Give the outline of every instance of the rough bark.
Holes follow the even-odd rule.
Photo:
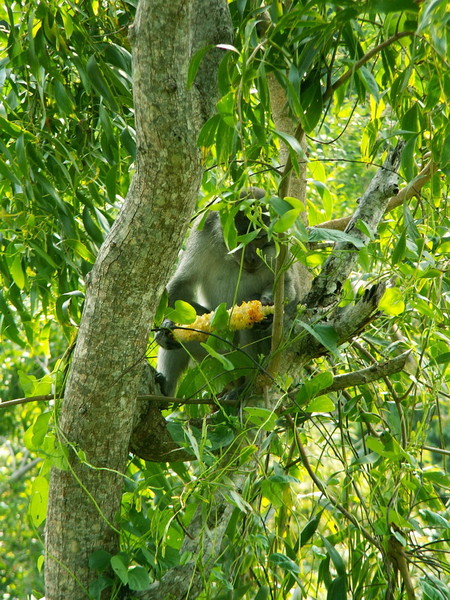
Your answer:
[[[89,556],[99,548],[114,553],[118,551],[118,534],[115,519],[120,506],[124,471],[126,464],[142,365],[153,315],[174,263],[194,207],[202,173],[200,156],[196,144],[199,129],[207,115],[214,92],[217,64],[220,54],[216,50],[205,62],[197,84],[188,91],[186,85],[189,62],[193,52],[204,45],[230,42],[228,10],[225,1],[188,3],[184,0],[140,0],[133,35],[133,65],[137,139],[137,170],[122,210],[101,249],[88,283],[85,307],[58,423],[59,438],[69,449],[69,469],[52,471],[46,534],[46,600],[75,600],[88,598],[89,586],[97,574],[89,567]]]
[[[270,93],[272,116],[276,129],[294,137],[299,125],[292,118],[290,114],[285,91],[279,83],[273,73],[269,73],[268,78],[268,82]],[[302,157],[298,157],[299,167],[299,173],[289,172],[289,182],[286,195],[297,198],[305,204],[305,211],[302,215],[303,220],[307,225],[306,202],[306,192],[307,184],[306,179],[307,163],[306,159]],[[281,172],[289,160],[289,150],[285,142],[280,142],[280,146],[279,163]],[[299,140],[306,157],[307,149],[306,141],[303,131]]]

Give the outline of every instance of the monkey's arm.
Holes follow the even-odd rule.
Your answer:
[[[183,372],[188,366],[190,358],[186,351],[177,344],[178,349],[167,350],[161,347],[158,354],[158,369],[157,380],[160,385],[162,393],[167,396],[174,396],[175,394],[178,380]]]
[[[185,250],[175,273],[167,285],[168,301],[168,306],[173,307],[177,300],[181,300],[187,302],[195,308],[197,314],[204,314],[209,310],[197,302],[197,295],[202,275],[202,270],[207,262],[205,259],[205,248],[202,249],[202,244],[203,232],[194,230],[189,239]]]

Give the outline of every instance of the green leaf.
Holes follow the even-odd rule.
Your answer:
[[[285,555],[281,553],[274,553],[269,556],[269,562],[277,567],[282,569],[288,572],[296,575],[300,573],[300,569],[299,566]]]
[[[304,383],[301,387],[299,391],[296,396],[296,402],[302,405],[306,404],[309,401],[316,396],[317,396],[320,391],[330,386],[333,382],[333,376],[330,371],[325,371],[320,373]]]
[[[86,204],[83,209],[82,217],[83,223],[87,233],[92,239],[92,240],[98,244],[102,243],[104,238],[103,233],[98,226],[92,217],[89,207]]]
[[[412,11],[417,12],[419,8],[414,0],[372,0],[372,9],[377,12],[381,13],[385,13],[407,11]]]
[[[55,311],[59,322],[63,325],[67,325],[72,323],[77,316],[76,311],[77,313],[78,304],[76,299],[80,298],[84,299],[84,294],[80,291],[76,290],[74,291],[65,293],[58,297],[56,301]]]
[[[302,158],[306,158],[304,151],[299,141],[293,136],[281,131],[275,130],[274,133],[277,136],[287,145],[289,150],[295,154]]]
[[[329,541],[325,536],[321,536],[322,540],[333,563],[337,573],[342,577],[345,577],[346,575],[345,563],[344,560],[333,545]]]
[[[134,161],[136,157],[136,148],[135,133],[131,128],[127,127],[121,131],[120,136],[120,140],[122,144],[126,149]],[[115,197],[110,191],[109,194],[110,198],[114,199]],[[117,182],[113,181],[114,185]]]
[[[60,269],[58,265],[49,254],[38,245],[30,240],[29,244],[32,249],[40,256],[52,267],[56,270]]]
[[[20,383],[26,395],[30,396],[47,395],[51,393],[53,378],[51,374],[47,374],[42,377],[38,379],[36,376],[26,373],[19,369],[18,374]]]
[[[224,122],[232,128],[235,126],[234,109],[234,94],[231,90],[230,92],[221,98],[217,103],[217,109]]]
[[[66,91],[63,84],[59,81],[55,81],[55,98],[58,105],[62,113],[68,115],[74,112],[75,104],[73,100]]]
[[[281,216],[294,208],[300,213],[300,212],[305,210],[305,206],[303,202],[296,198],[288,196],[281,198],[277,196],[272,195],[269,199],[269,205],[274,209],[277,214]]]
[[[208,45],[201,48],[195,52],[190,61],[188,70],[187,85],[187,89],[190,89],[194,81],[198,71],[200,65],[203,58],[215,45]]]
[[[229,319],[229,315],[227,311],[226,303],[221,303],[214,311],[213,316],[211,320],[211,327],[218,330],[226,330],[228,327]]]
[[[332,353],[337,353],[337,334],[335,330],[331,325],[323,324],[319,324],[311,326],[306,323],[302,321],[298,321],[302,326],[328,350]]]
[[[89,564],[90,568],[100,572],[105,570],[109,568],[111,559],[111,554],[106,551],[102,549],[100,549],[92,553],[89,559]]]
[[[25,347],[25,342],[21,339],[20,334],[11,311],[9,307],[4,298],[2,291],[0,289],[0,332],[4,336],[17,344],[21,347]]]
[[[16,284],[20,289],[24,289],[26,280],[24,272],[22,268],[22,256],[19,254],[17,254],[10,265],[10,272],[13,279]]]
[[[277,415],[272,411],[264,408],[254,407],[245,407],[244,410],[249,420],[252,424],[265,431],[273,431],[275,428],[277,419]]]
[[[373,240],[374,238],[374,234],[373,232],[365,222],[361,219],[357,219],[355,223],[356,228],[362,232],[363,234],[369,238],[369,240]]]
[[[22,135],[28,140],[37,141],[34,137],[30,132],[23,128],[18,124],[14,122],[9,121],[4,117],[0,115],[0,129],[3,134],[7,134],[11,138],[15,139]]]
[[[391,261],[392,265],[396,265],[402,261],[405,255],[406,251],[406,230],[402,232],[402,233],[393,251]]]
[[[445,352],[441,354],[440,354],[435,357],[435,360],[437,364],[446,364],[450,362],[450,352]]]
[[[33,481],[32,486],[30,503],[29,508],[29,513],[34,526],[38,527],[45,521],[48,502],[49,486],[48,479],[42,476],[37,476]]]
[[[327,596],[327,600],[347,600],[347,579],[346,575],[340,575],[332,580],[328,588]]]
[[[323,511],[322,511],[310,520],[306,525],[301,532],[300,537],[300,547],[302,547],[308,543],[308,542],[313,536],[316,531],[320,521]]]
[[[313,227],[308,230],[309,234],[309,241],[311,242],[330,241],[346,243],[351,243],[358,249],[364,248],[366,244],[360,239],[354,236],[348,234],[342,231],[337,230],[333,230],[325,228],[317,228]]]
[[[101,600],[101,595],[104,590],[113,586],[114,582],[112,578],[104,576],[101,576],[93,581],[89,586],[89,593],[93,600]]]
[[[380,438],[376,438],[371,436],[368,437],[366,443],[367,447],[381,456],[395,460],[399,460],[407,456],[399,444],[389,432],[383,432],[380,436]]]
[[[282,216],[277,219],[273,228],[273,231],[277,233],[282,233],[288,231],[294,224],[298,218],[301,210],[295,209],[291,209],[283,214]]]
[[[314,413],[312,412],[322,413],[333,412],[335,409],[335,405],[333,401],[327,396],[319,396],[311,401],[305,409],[306,412]]]
[[[311,90],[312,96],[306,109],[303,115],[303,120],[306,131],[310,132],[314,130],[322,115],[323,107],[323,100],[322,95],[321,86],[318,80],[316,85],[315,83]]]
[[[101,96],[105,98],[108,102],[110,106],[114,111],[118,111],[118,106],[114,96],[96,61],[95,56],[92,55],[88,60],[86,64],[86,70],[90,80],[94,87]]]
[[[437,469],[426,469],[422,471],[423,478],[441,487],[445,488],[450,489],[450,475],[449,475],[442,471]]]
[[[404,312],[405,308],[405,303],[403,297],[403,293],[400,289],[395,287],[391,287],[386,289],[378,305],[378,308],[383,311],[387,314],[393,316],[399,315]]]
[[[213,349],[211,346],[205,343],[201,343],[201,346],[205,349],[208,354],[220,362],[223,367],[226,371],[233,371],[235,368],[234,364],[222,354]]]
[[[434,527],[432,528],[449,529],[450,531],[450,521],[446,519],[443,515],[432,511],[428,509],[420,509],[419,512],[425,520],[429,526]]]
[[[220,115],[216,114],[205,123],[200,131],[197,142],[197,146],[207,148],[213,146],[215,143],[216,132],[221,121]]]
[[[450,589],[446,581],[442,581],[432,574],[430,573],[420,580],[420,585],[423,591],[423,595],[422,600],[450,600]]]
[[[188,303],[181,300],[176,300],[174,308],[169,308],[166,313],[166,318],[167,318],[179,324],[190,324],[194,322],[197,316],[195,308]]]
[[[117,576],[122,582],[124,585],[128,584],[128,567],[123,556],[119,554],[112,557],[110,561],[112,569]]]
[[[131,590],[136,591],[143,591],[149,588],[150,583],[150,579],[147,571],[144,567],[140,566],[130,567],[128,574],[128,585]]]
[[[269,599],[269,595],[270,589],[268,586],[264,585],[259,588],[259,589],[255,597],[254,596],[254,600],[267,600]]]
[[[40,450],[45,437],[48,433],[49,423],[51,416],[51,412],[47,412],[39,415],[33,425],[30,426],[26,431],[24,435],[24,443],[26,448],[32,452],[36,452]]]
[[[375,100],[379,101],[379,89],[375,79],[372,74],[367,68],[363,66],[356,72],[359,78],[362,82],[364,86],[368,93],[372,95],[375,99]]]

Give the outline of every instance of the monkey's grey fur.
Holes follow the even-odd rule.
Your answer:
[[[203,228],[199,229],[199,223],[194,226],[179,264],[167,287],[169,306],[173,306],[176,300],[182,300],[191,304],[199,314],[212,311],[220,304],[224,302],[230,307],[243,301],[260,300],[264,305],[273,303],[274,268],[275,264],[275,244],[269,241],[265,232],[261,231],[257,237],[240,250],[230,253],[225,244],[219,216],[217,212],[210,212],[205,221]],[[158,354],[158,371],[163,377],[163,390],[166,395],[174,396],[179,378],[189,364],[189,354],[176,343],[165,332],[159,332],[155,338],[161,347]],[[270,327],[263,328],[259,327],[236,332],[236,343],[252,356],[256,358],[259,354],[268,354],[270,350]],[[297,264],[293,264],[285,273],[285,298],[287,302],[287,310],[295,308],[305,291],[304,272]],[[248,218],[240,211],[234,219],[239,236],[253,229]],[[188,347],[189,353],[196,358],[203,358],[206,354],[197,342],[189,342]],[[251,188],[241,194],[241,198],[250,198],[261,199],[266,193],[258,188]],[[258,255],[257,251],[263,252],[264,260]],[[169,326],[172,322],[166,322],[162,325]]]

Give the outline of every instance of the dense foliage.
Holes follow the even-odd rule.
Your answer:
[[[295,135],[278,130],[271,117],[269,78],[281,84],[292,115],[307,134],[308,219],[311,226],[350,213],[391,142],[404,138],[401,177],[408,184],[430,160],[439,170],[419,196],[387,215],[369,247],[360,251],[357,269],[344,287],[343,306],[374,282],[385,278],[391,285],[381,305],[383,312],[359,338],[309,365],[293,403],[281,394],[274,411],[255,406],[241,414],[221,411],[213,425],[188,426],[187,419],[206,416],[211,409],[189,404],[170,414],[175,438],[193,449],[193,462],[161,464],[130,457],[122,508],[122,553],[112,558],[99,551],[92,559],[100,574],[92,598],[111,582],[105,570],[111,564],[116,575],[111,598],[125,584],[135,591],[189,558],[179,552],[197,506],[203,507],[205,537],[218,492],[234,507],[226,532],[226,542],[213,569],[205,569],[204,598],[315,598],[368,600],[378,598],[450,599],[448,441],[450,437],[449,346],[450,255],[448,181],[450,159],[448,21],[445,1],[386,0],[261,2],[238,0],[229,3],[236,31],[234,46],[224,49],[216,114],[201,131],[198,144],[204,148],[205,168],[199,211],[219,195],[224,224],[230,211],[229,195],[249,184],[263,186],[273,194],[270,210],[277,221],[297,219],[295,254],[317,273],[331,246],[310,246],[307,230],[299,223],[302,204],[281,205],[275,196],[281,177],[278,165],[279,142],[287,144],[295,170],[304,153]],[[1,100],[0,109],[0,264],[1,400],[61,392],[80,316],[86,275],[128,189],[135,156],[130,48],[127,37],[136,2],[24,0],[0,8],[0,40],[5,52],[0,63]],[[53,402],[36,402],[3,409],[0,427],[0,591],[7,600],[43,595],[40,551],[49,467],[64,467],[64,453],[57,441]],[[407,350],[413,351],[404,371],[375,382],[321,395],[332,375],[356,371]],[[213,357],[182,382],[180,392],[197,397],[206,373],[219,392],[224,361]],[[193,60],[192,77],[203,55],[201,51]],[[238,488],[229,471],[243,474]],[[281,380],[282,391],[292,382]],[[150,361],[156,352],[149,344]]]

